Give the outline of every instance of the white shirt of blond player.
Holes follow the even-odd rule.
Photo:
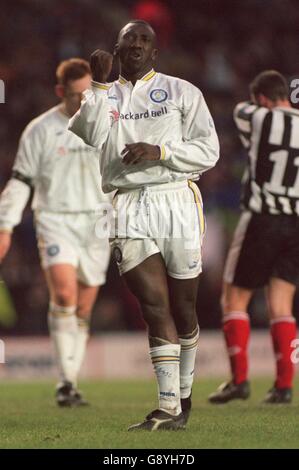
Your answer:
[[[85,92],[85,97],[78,112],[71,119],[69,128],[88,144],[101,149],[100,165],[101,169],[103,191],[107,192],[120,188],[132,189],[143,186],[187,180],[197,180],[202,173],[214,166],[219,157],[219,144],[213,120],[200,90],[187,81],[159,73],[152,70],[134,85],[122,77],[110,84],[92,83],[92,89]],[[129,166],[124,165],[122,152],[128,143],[145,142],[160,147],[160,161],[145,161]]]
[[[34,189],[32,208],[36,211],[65,212],[81,212],[94,211],[99,204],[108,200],[101,190],[101,183],[98,151],[92,147],[87,145],[77,136],[67,129],[69,120],[59,105],[52,108],[29,123],[21,137],[13,169],[13,176],[9,181],[1,195],[0,202],[0,229],[11,229],[20,222],[23,210],[30,196],[30,186]]]

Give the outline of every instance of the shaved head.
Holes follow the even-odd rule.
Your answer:
[[[124,33],[125,34],[132,24],[133,25],[139,25],[139,24],[147,27],[150,32],[152,33],[153,41],[153,42],[156,47],[157,41],[157,37],[155,32],[151,25],[147,22],[143,20],[135,19],[131,20],[120,30],[120,31],[118,35],[118,42]]]

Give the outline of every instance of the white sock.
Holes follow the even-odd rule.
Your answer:
[[[194,373],[196,354],[198,345],[199,335],[199,326],[197,326],[189,339],[185,338],[179,337],[181,347],[180,362],[180,397],[184,399],[189,397],[191,393],[192,386],[194,378]]]
[[[75,375],[75,386],[77,386],[77,381],[80,370],[85,356],[87,341],[89,337],[89,321],[81,318],[77,318],[77,334],[75,340],[73,359]]]
[[[173,415],[177,415],[181,413],[180,394],[180,379],[179,375],[180,365],[180,345],[176,344],[169,344],[150,348],[150,355],[154,368],[158,383],[158,390],[159,408]]]
[[[78,326],[77,328],[76,306],[65,307],[59,306],[51,302],[50,305],[48,317],[48,323],[51,337],[54,345],[54,349],[62,381],[68,381],[74,384],[75,378],[75,373],[73,357],[75,341],[77,334]]]

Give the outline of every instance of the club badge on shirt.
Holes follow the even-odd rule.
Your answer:
[[[150,97],[153,102],[158,103],[164,102],[168,98],[168,94],[165,90],[161,89],[155,89],[150,92]]]

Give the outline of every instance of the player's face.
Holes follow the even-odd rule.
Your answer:
[[[144,71],[144,75],[152,66],[157,54],[157,50],[155,47],[156,40],[155,35],[151,28],[146,25],[140,24],[129,23],[121,30],[115,50],[119,57],[122,68],[122,72],[126,72],[128,75],[132,74],[137,75],[139,72],[141,76]]]
[[[83,96],[83,92],[87,89],[91,88],[91,76],[87,74],[86,76],[76,80],[69,81],[64,88],[63,101],[64,101],[67,113],[71,116],[77,112],[80,107]]]

